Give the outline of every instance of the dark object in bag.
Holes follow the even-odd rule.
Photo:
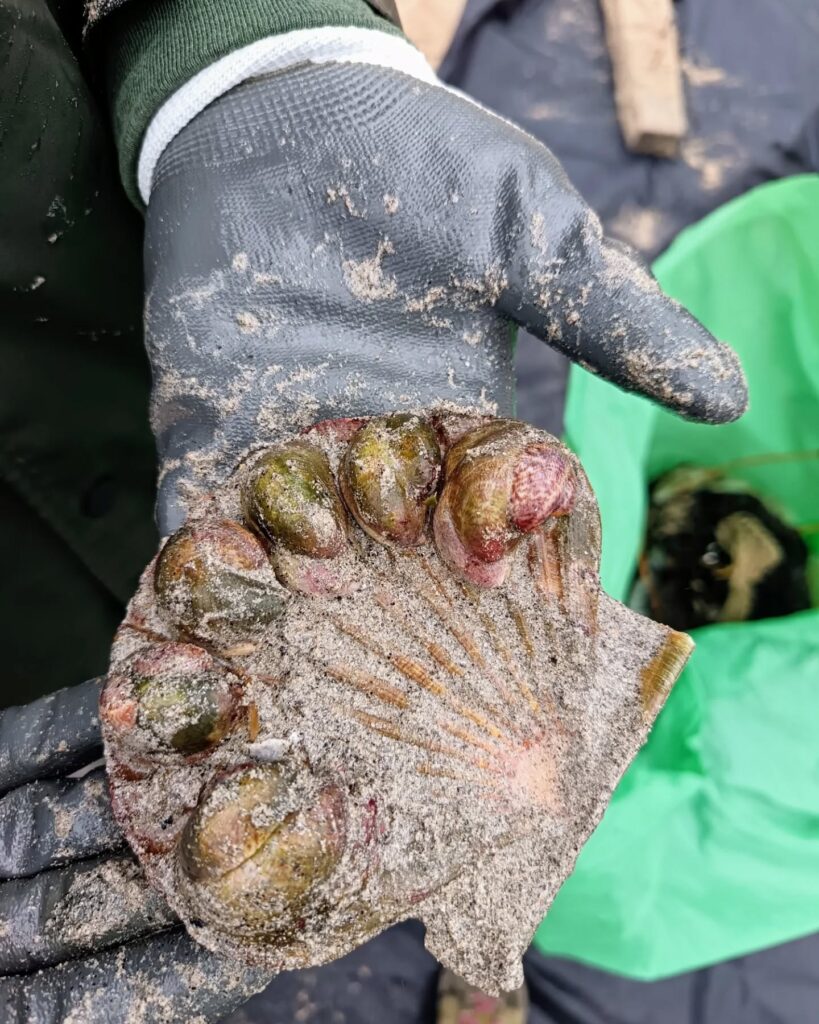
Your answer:
[[[811,607],[807,576],[808,548],[798,531],[788,525],[759,498],[736,483],[722,479],[705,484],[709,472],[684,468],[665,475],[652,485],[646,546],[639,566],[640,579],[647,592],[652,618],[681,631],[715,623],[745,621],[783,616]]]

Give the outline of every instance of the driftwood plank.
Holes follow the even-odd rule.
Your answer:
[[[410,40],[422,51],[433,67],[438,67],[446,54],[462,15],[467,0],[396,0],[404,31]]]
[[[615,97],[618,119],[627,147],[633,151],[664,157],[674,157],[687,130],[687,123],[678,37],[672,0],[601,0],[605,21],[607,41],[613,68]]]

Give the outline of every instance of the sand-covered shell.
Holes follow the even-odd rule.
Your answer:
[[[215,518],[182,528],[169,539],[160,552],[154,570],[154,592],[159,610],[179,631],[206,642],[229,641],[241,637],[262,627],[279,614],[285,595],[272,584],[271,568],[264,546],[248,529],[233,520]]]
[[[348,444],[340,466],[339,477],[342,493],[358,524],[374,539],[402,547],[416,547],[424,538],[428,514],[440,473],[441,451],[436,433],[431,424],[417,415],[397,414],[392,416],[375,418],[360,428]]]
[[[688,637],[636,615],[607,597],[599,587],[600,530],[596,502],[578,460],[553,437],[519,422],[435,412],[323,423],[246,459],[221,489],[202,500],[145,573],[115,641],[101,712],[115,813],[148,876],[200,941],[215,951],[280,970],[315,965],[339,958],[392,923],[412,917],[425,921],[428,947],[450,968],[490,993],[520,984],[522,955],[692,649]]]

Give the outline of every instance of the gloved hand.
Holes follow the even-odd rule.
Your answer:
[[[155,167],[146,224],[147,341],[155,375],[152,412],[161,462],[159,525],[165,535],[184,520],[186,492],[201,492],[226,477],[244,450],[320,419],[444,404],[510,415],[514,408],[513,329],[519,323],[587,368],[694,419],[717,423],[737,418],[745,408],[747,392],[737,358],[662,292],[632,252],[601,237],[599,221],[578,196],[551,154],[527,134],[455,93],[393,70],[360,64],[306,65],[250,81],[219,98],[191,121],[166,147]]]
[[[156,168],[146,221],[146,333],[154,374],[152,417],[160,452],[159,524],[166,535],[185,517],[185,498],[223,480],[248,445],[269,442],[317,419],[440,405],[510,414],[514,407],[513,324],[519,323],[583,364],[690,417],[717,423],[737,417],[745,408],[745,385],[735,356],[663,295],[644,268],[621,247],[601,239],[598,223],[546,149],[517,129],[453,93],[382,68],[342,64],[300,68],[246,83],[209,105],[166,147]],[[121,849],[121,838],[110,814],[101,770],[78,781],[50,781],[97,755],[96,683],[5,713],[0,721],[0,825],[4,846],[0,941],[0,1020],[41,1024],[75,1019],[105,1022],[214,1020],[264,984],[265,974],[220,961],[188,939]]]
[[[160,897],[149,890],[112,817],[102,767],[74,780],[66,774],[90,763],[102,753],[97,713],[100,685],[93,681],[61,691],[26,706],[0,712],[0,813],[0,995],[0,1020],[5,1024],[57,1024],[68,1020],[90,1024],[179,1024],[191,1021],[215,1022],[265,985],[269,975],[262,970],[248,970],[214,956],[189,938]]]

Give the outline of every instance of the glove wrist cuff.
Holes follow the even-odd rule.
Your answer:
[[[208,0],[207,4],[191,0],[165,0],[161,3],[125,3],[94,32],[103,57],[106,87],[110,99],[123,183],[131,198],[138,203],[135,175],[137,157],[144,132],[157,110],[183,85],[219,60],[259,41],[296,32],[355,27],[377,33],[383,41],[399,31],[366,0]]]
[[[295,31],[268,37],[236,50],[198,72],[171,95],[154,115],[143,138],[137,166],[137,181],[141,199],[147,205],[150,196],[155,168],[164,150],[182,129],[215,100],[242,82],[304,64],[361,64],[397,70],[428,84],[439,84],[437,77],[422,54],[403,37],[376,30],[353,27],[328,28]]]

